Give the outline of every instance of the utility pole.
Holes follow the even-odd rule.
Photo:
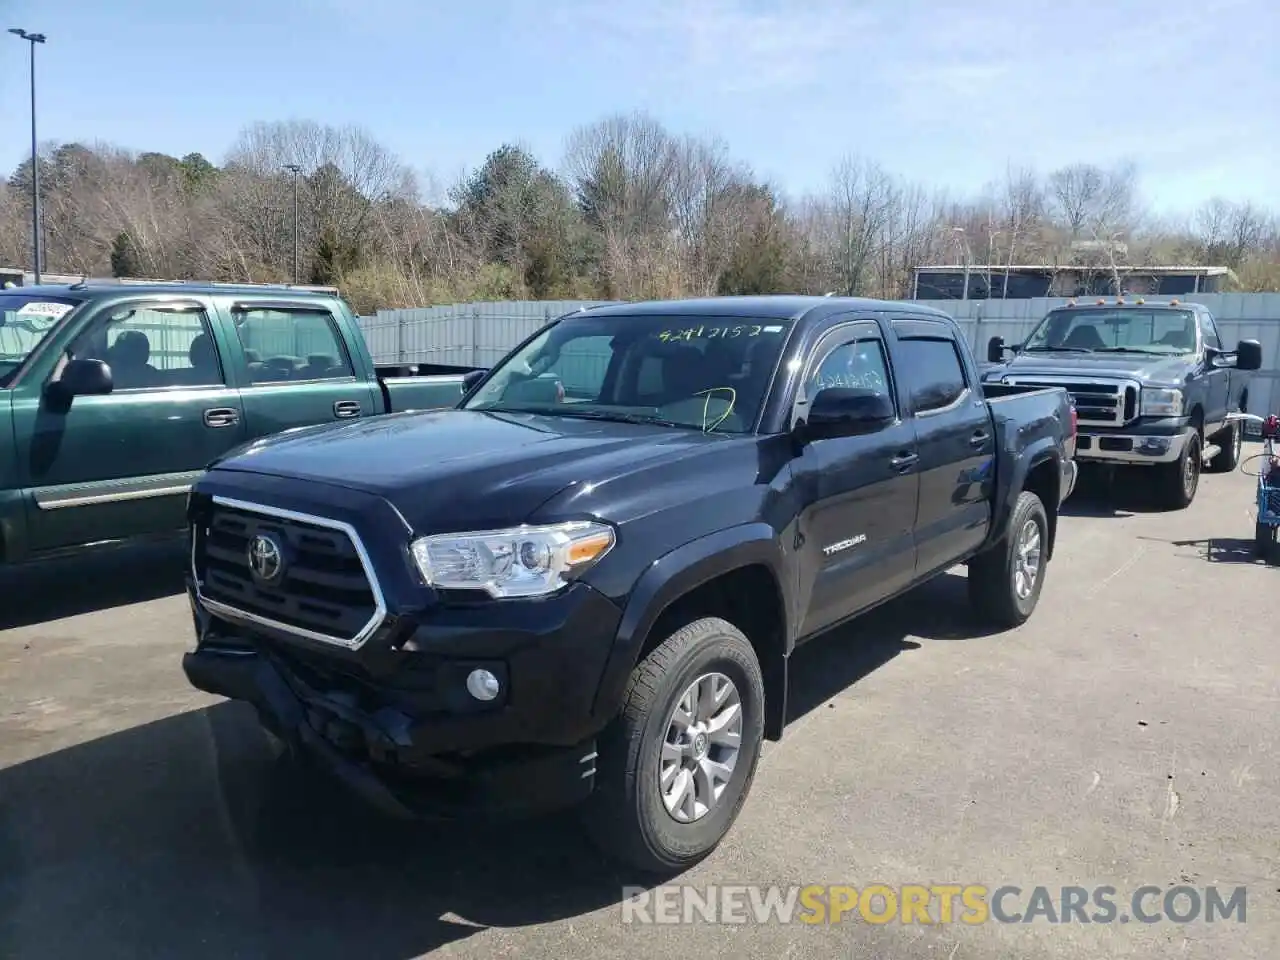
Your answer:
[[[10,28],[8,32],[29,43],[30,49],[31,147],[32,207],[32,231],[34,283],[38,285],[41,281],[42,256],[41,229],[42,220],[40,206],[37,128],[35,52],[36,43],[43,44],[47,39],[45,35],[40,33],[30,33],[20,28]]]
[[[284,168],[292,173],[293,177],[293,282],[296,286],[299,282],[299,211],[298,178],[301,167],[296,164],[287,164]]]

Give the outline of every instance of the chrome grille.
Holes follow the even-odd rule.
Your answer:
[[[1011,378],[1005,382],[1028,386],[1045,387],[1062,387],[1068,392],[1077,411],[1079,426],[1122,426],[1137,418],[1140,386],[1132,381],[1114,381],[1041,377],[1033,378]]]
[[[201,596],[215,611],[251,622],[265,623],[306,637],[350,647],[359,646],[376,627],[385,612],[382,597],[361,546],[347,525],[295,513],[216,499],[206,525],[193,542],[192,560]],[[283,573],[276,582],[264,582],[250,567],[250,547],[259,533],[270,537],[283,553]]]

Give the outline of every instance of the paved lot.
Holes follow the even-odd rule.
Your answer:
[[[565,820],[528,828],[404,833],[343,801],[281,781],[249,716],[187,689],[177,661],[190,635],[173,549],[6,575],[0,639],[0,956],[24,958],[289,957],[397,960],[425,955],[599,960],[624,956],[933,958],[1274,957],[1280,954],[1280,678],[1275,615],[1280,572],[1250,562],[1251,479],[1208,476],[1192,510],[1166,515],[1090,495],[1072,504],[1036,618],[1018,632],[985,637],[971,628],[961,577],[949,575],[797,655],[794,721],[783,743],[768,746],[747,808],[723,850],[681,880],[691,884],[855,884],[1113,885],[1122,903],[1140,885],[1248,886],[1247,922],[1066,925],[765,925],[624,926],[619,903],[626,877],[597,862]]]

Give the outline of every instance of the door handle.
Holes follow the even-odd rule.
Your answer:
[[[336,418],[347,418],[358,417],[361,413],[361,406],[360,402],[352,400],[340,400],[333,403],[333,412]]]
[[[203,421],[206,426],[212,428],[218,428],[232,426],[239,422],[239,412],[233,408],[213,408],[203,411]]]
[[[909,452],[903,452],[890,459],[891,466],[896,470],[902,472],[913,466],[918,462],[919,458],[918,454]]]
[[[985,444],[990,437],[990,434],[985,431],[979,430],[973,434],[969,441],[971,446],[975,447],[979,447]]]

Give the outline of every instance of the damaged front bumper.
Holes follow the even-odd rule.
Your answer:
[[[189,681],[200,690],[252,704],[264,726],[294,750],[389,816],[413,819],[451,819],[481,815],[517,817],[552,811],[586,799],[593,787],[596,753],[593,739],[570,748],[542,747],[493,755],[443,756],[409,767],[397,762],[402,749],[413,747],[411,719],[390,708],[372,713],[354,707],[347,697],[315,691],[264,651],[214,646],[185,654],[182,667]]]
[[[482,817],[516,818],[554,811],[583,801],[594,788],[596,750],[594,736],[569,744],[520,742],[529,724],[518,715],[494,715],[415,717],[399,707],[394,696],[378,697],[375,686],[319,682],[317,675],[279,647],[214,618],[191,596],[199,643],[183,656],[183,670],[191,684],[202,691],[252,704],[262,725],[299,755],[385,813],[396,818],[442,820]]]

